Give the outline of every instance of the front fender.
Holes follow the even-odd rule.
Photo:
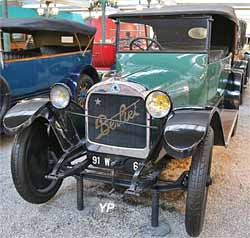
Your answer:
[[[242,86],[244,74],[243,70],[233,68],[233,69],[229,76],[225,90],[224,95],[224,108],[229,109],[239,109],[241,92],[242,92]]]
[[[216,117],[219,115],[216,109],[212,109],[196,110],[192,110],[176,110],[170,118],[166,123],[164,131],[164,146],[168,154],[175,158],[185,158],[193,155],[197,146],[205,137],[209,127],[211,125],[215,132],[215,136],[217,136],[215,144],[218,143],[224,144],[223,130],[221,124],[220,117]],[[219,121],[214,122],[213,118],[219,118]]]
[[[8,111],[4,117],[3,122],[3,124],[8,133],[12,134],[16,133],[32,124],[32,123],[36,118],[40,117],[44,118],[48,120],[49,114],[49,113],[47,106],[48,102],[49,104],[49,99],[47,98],[36,98],[38,99],[33,99],[25,101],[22,101],[18,103]]]
[[[33,99],[26,101],[21,102],[17,104],[12,108],[8,111],[4,118],[3,122],[6,129],[8,133],[13,134],[17,133],[33,124],[36,121],[34,120],[43,119],[45,125],[48,129],[49,134],[52,129],[63,151],[67,150],[71,147],[78,144],[82,140],[85,138],[85,123],[84,116],[79,116],[80,114],[84,115],[84,109],[72,101],[69,106],[64,110],[57,110],[53,108],[49,100],[50,99],[42,98],[40,99]],[[72,114],[71,112],[78,114],[76,115]]]

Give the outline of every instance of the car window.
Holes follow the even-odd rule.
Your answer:
[[[40,49],[36,47],[33,36],[29,34],[19,33],[11,33],[10,36],[10,52],[9,50],[5,50],[3,53],[3,59],[6,60],[22,60],[26,58],[31,58],[41,56],[41,54]]]
[[[20,49],[24,50],[29,49],[33,49],[35,48],[33,36],[29,34],[21,33],[13,33],[10,35],[11,43],[11,50],[16,50]]]
[[[127,22],[122,22],[126,20],[124,18],[120,24],[119,41],[119,51],[169,51],[173,52],[186,51],[206,51],[208,32],[208,22],[206,18],[154,18],[142,18],[126,19]]]
[[[120,51],[132,51],[130,50],[136,51],[140,51],[140,48],[143,49],[145,48],[148,42],[143,38],[154,38],[154,32],[152,27],[148,25],[144,24],[140,24],[134,23],[129,24],[125,23],[121,23],[120,27],[119,38],[119,47]]]

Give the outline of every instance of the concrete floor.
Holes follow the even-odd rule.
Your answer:
[[[66,180],[54,199],[46,204],[40,205],[33,205],[26,202],[17,194],[12,182],[10,170],[10,152],[13,138],[5,137],[1,139],[0,159],[1,163],[0,176],[0,238],[47,237],[120,237],[152,237],[140,228],[149,223],[151,210],[150,207],[150,199],[146,197],[130,202],[123,201],[121,194],[115,194],[109,195],[106,188],[102,185],[94,183],[87,183],[85,193],[85,210],[80,212],[76,210],[76,192],[74,179],[70,178]],[[237,134],[232,140],[228,148],[215,148],[213,156],[213,168],[212,172],[213,184],[210,188],[207,209],[206,219],[203,231],[200,237],[214,237],[218,238],[241,237],[250,237],[250,89],[245,90],[244,103],[240,110],[240,115]],[[160,220],[168,222],[171,228],[171,232],[167,237],[187,237],[185,232],[184,221],[185,196],[176,194],[170,194],[175,197],[174,201],[170,199],[162,199],[161,203]],[[115,208],[109,212],[101,212],[100,204],[106,203],[114,203]]]

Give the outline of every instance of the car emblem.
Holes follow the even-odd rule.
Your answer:
[[[120,86],[117,84],[113,84],[111,87],[111,92],[115,93],[119,93],[120,91]]]
[[[98,98],[97,98],[94,100],[96,105],[100,106],[101,104],[101,100]]]

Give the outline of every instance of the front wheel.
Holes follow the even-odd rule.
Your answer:
[[[94,80],[89,76],[85,74],[82,74],[79,79],[78,83],[77,84],[77,95],[76,102],[83,108],[85,108],[85,103],[88,90],[94,85]]]
[[[201,142],[197,148],[197,150],[192,158],[191,166],[188,178],[188,186],[186,204],[185,224],[187,233],[191,236],[197,237],[201,233],[204,221],[207,200],[208,190],[209,185],[211,181],[210,176],[212,156],[212,152],[214,140],[214,136],[213,129],[210,127],[208,130],[207,134],[203,141]]]
[[[25,129],[17,135],[16,135],[12,150],[11,159],[11,169],[13,181],[16,189],[23,199],[29,202],[37,204],[44,203],[51,199],[57,192],[61,185],[62,181],[49,180],[45,178],[52,170],[56,162],[55,159],[50,156],[49,149],[50,145],[55,146],[55,144],[51,137],[49,137],[47,132],[46,127],[42,122],[36,120],[29,128]]]

